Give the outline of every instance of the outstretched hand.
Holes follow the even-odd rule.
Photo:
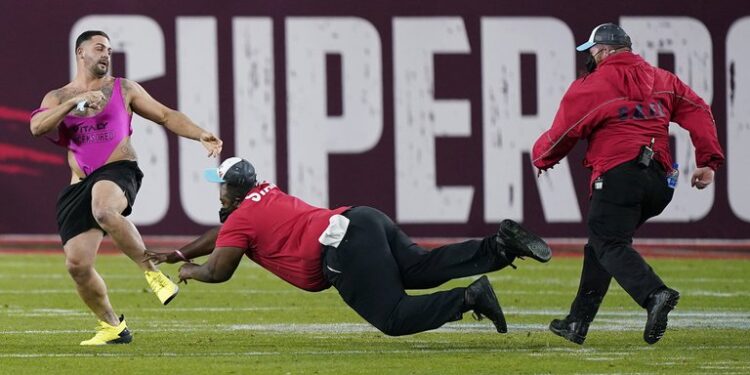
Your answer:
[[[181,260],[174,251],[163,251],[145,250],[145,258],[144,262],[151,261],[157,265],[163,263],[167,263],[172,264],[177,262]]]
[[[696,169],[693,173],[691,180],[691,186],[695,187],[698,189],[703,189],[712,183],[714,179],[714,171],[709,167],[702,167]]]
[[[200,266],[197,265],[193,263],[184,263],[179,269],[179,279],[178,283],[183,283],[187,284],[187,280],[192,279],[192,271]]]
[[[199,140],[204,147],[209,151],[208,156],[211,157],[219,157],[222,150],[223,145],[223,141],[213,134],[209,132],[203,132],[200,137]]]

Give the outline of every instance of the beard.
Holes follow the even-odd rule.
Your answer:
[[[588,73],[592,73],[596,70],[597,64],[596,60],[593,56],[589,55],[585,63],[586,70]]]
[[[92,68],[91,70],[96,76],[101,77],[105,76],[108,72],[109,65],[107,64],[103,66],[99,63],[97,62]]]
[[[227,220],[229,216],[237,207],[236,206],[234,207],[222,208],[219,210],[219,214],[220,222],[222,224]]]
[[[108,73],[110,64],[110,60],[102,60],[100,56],[99,59],[94,62],[92,57],[91,65],[89,69],[91,73],[97,77],[103,77]],[[89,60],[87,56],[84,53],[84,59]]]

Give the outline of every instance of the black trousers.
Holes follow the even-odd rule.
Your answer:
[[[411,334],[437,328],[447,322],[460,320],[463,313],[468,310],[464,303],[464,287],[422,295],[407,295],[404,289],[424,289],[436,287],[452,279],[485,273],[503,268],[514,260],[496,256],[498,243],[490,236],[482,240],[474,240],[448,245],[428,251],[418,246],[396,226],[394,222],[383,213],[373,208],[361,206],[350,209],[343,215],[351,220],[346,234],[338,248],[328,246],[324,248],[323,264],[324,274],[337,290],[345,302],[367,321],[384,333],[393,336]]]
[[[664,283],[648,264],[632,246],[633,236],[637,228],[650,218],[659,215],[672,199],[673,189],[668,187],[665,170],[654,160],[649,168],[642,168],[634,162],[626,162],[602,174],[602,185],[600,189],[595,182],[588,215],[589,240],[584,250],[584,260],[578,293],[572,305],[569,318],[591,322],[594,318],[613,278],[617,281],[626,292],[641,306],[645,308],[648,298],[653,291],[664,287]]]

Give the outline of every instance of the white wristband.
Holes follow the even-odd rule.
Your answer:
[[[186,262],[190,262],[190,260],[179,250],[174,250],[174,252],[181,260]]]

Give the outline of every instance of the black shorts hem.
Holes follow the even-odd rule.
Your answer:
[[[124,160],[107,164],[97,169],[92,173],[77,183],[70,185],[63,189],[58,197],[56,208],[56,215],[59,233],[64,246],[71,238],[91,229],[101,229],[93,216],[91,203],[92,199],[92,189],[95,183],[103,180],[112,181],[122,189],[126,197],[128,204],[122,214],[126,217],[132,212],[132,208],[141,185],[143,174],[135,161]]]

